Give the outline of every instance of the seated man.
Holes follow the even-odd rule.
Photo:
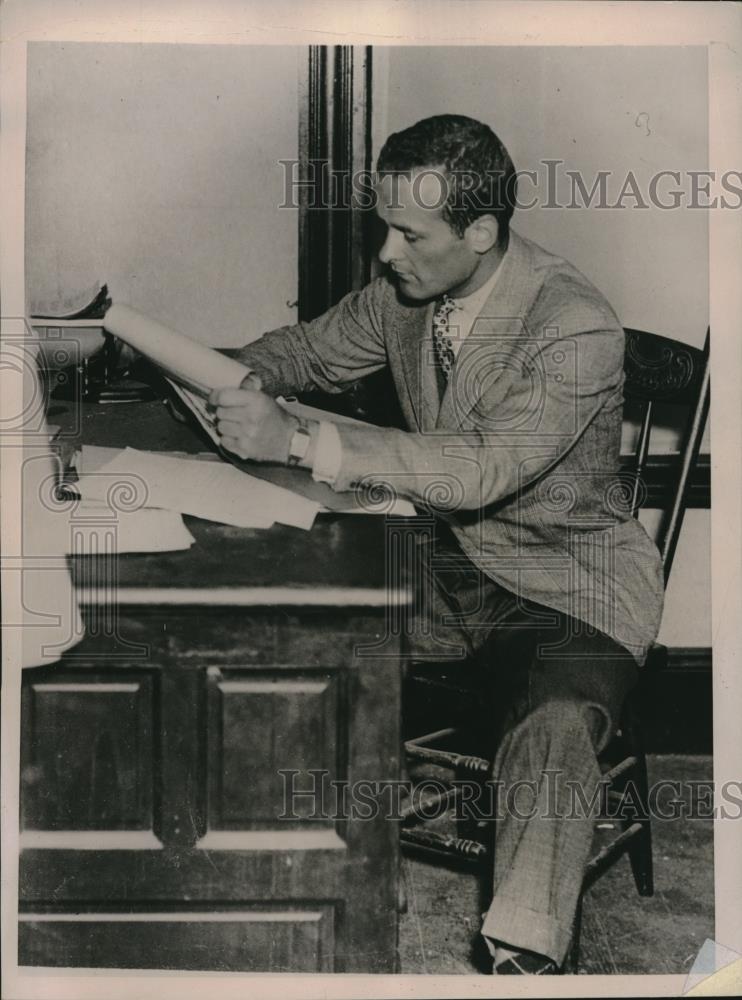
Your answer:
[[[426,656],[477,655],[486,663],[499,703],[507,696],[509,711],[494,764],[503,791],[520,786],[531,790],[531,801],[497,813],[493,899],[482,928],[498,973],[554,973],[565,959],[593,826],[589,809],[568,817],[567,782],[578,783],[588,801],[599,777],[596,755],[612,735],[626,694],[659,628],[663,591],[659,554],[639,523],[630,517],[618,477],[625,334],[603,296],[572,266],[509,229],[516,191],[516,171],[502,143],[487,126],[466,117],[445,115],[424,120],[389,137],[379,156],[376,212],[388,228],[379,259],[390,271],[311,322],[278,329],[240,350],[238,357],[255,371],[239,389],[221,389],[212,395],[224,446],[241,458],[303,465],[338,491],[383,484],[440,515],[442,527],[433,562],[444,567],[423,610],[436,624],[411,635],[412,653]],[[334,393],[385,365],[391,372],[408,430],[300,421],[277,406],[274,395],[318,389]]]

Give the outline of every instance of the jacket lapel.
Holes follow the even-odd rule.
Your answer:
[[[404,309],[395,322],[396,340],[401,364],[412,410],[420,430],[429,431],[435,428],[439,410],[439,400],[432,340],[430,334],[434,304],[414,309]]]
[[[534,276],[530,250],[526,243],[511,229],[508,250],[501,264],[502,271],[492,292],[460,349],[453,372],[442,401],[435,426],[439,428],[463,426],[485,391],[489,407],[497,400],[497,382],[508,367],[508,360],[515,348],[518,339],[525,330],[524,319],[537,282]],[[500,387],[502,392],[507,391],[508,380],[504,379]]]

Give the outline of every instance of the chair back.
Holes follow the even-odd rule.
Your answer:
[[[634,481],[631,508],[632,516],[638,516],[643,481],[649,453],[650,438],[658,403],[680,404],[687,407],[688,414],[674,471],[670,502],[664,514],[657,540],[662,559],[665,583],[669,577],[684,517],[691,474],[696,463],[708,412],[710,383],[709,358],[709,333],[707,329],[704,347],[699,349],[674,340],[640,330],[626,328],[624,396],[639,402],[640,425],[633,465]]]

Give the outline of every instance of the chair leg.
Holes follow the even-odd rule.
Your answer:
[[[652,834],[649,814],[647,765],[639,723],[635,712],[629,707],[625,714],[622,728],[632,753],[638,759],[634,769],[634,785],[637,793],[638,815],[628,818],[624,826],[636,821],[642,825],[642,832],[634,838],[627,852],[638,893],[642,896],[652,896],[654,891],[652,841]]]
[[[562,969],[563,974],[570,974],[574,975],[578,974],[579,964],[579,957],[582,917],[582,906],[583,898],[581,893],[580,895],[573,923],[572,936],[570,947],[564,962]]]
[[[492,794],[492,787],[489,783],[489,775],[485,777],[456,774],[457,780],[466,782],[466,788],[471,789],[472,795],[457,805],[457,835],[463,839],[483,840],[489,838],[494,817]]]
[[[639,895],[647,897],[654,895],[652,847],[651,826],[646,823],[642,832],[636,836],[628,853],[632,871]]]
[[[635,770],[637,777],[636,783],[641,814],[635,818],[634,822],[639,822],[642,827],[642,831],[634,837],[628,849],[628,854],[633,876],[639,895],[644,897],[653,896],[654,890],[652,840],[652,833],[648,810],[648,782],[646,760],[643,751],[639,751],[637,764]]]

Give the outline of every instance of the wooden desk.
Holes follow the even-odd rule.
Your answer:
[[[89,634],[57,664],[27,672],[23,689],[21,907],[19,961],[31,965],[323,972],[392,972],[396,969],[398,826],[390,814],[391,792],[383,790],[372,818],[357,818],[374,807],[336,804],[331,782],[393,782],[399,777],[399,636],[387,635],[388,606],[407,603],[407,591],[386,586],[384,517],[326,515],[308,532],[277,526],[267,531],[239,529],[186,518],[197,544],[188,552],[124,555],[114,563],[90,556],[75,559],[73,572]],[[159,404],[84,408],[76,437],[91,443],[202,450],[196,433],[174,423]],[[291,780],[296,790],[323,789],[325,797],[290,797]],[[49,419],[70,429],[73,414],[56,412]]]

